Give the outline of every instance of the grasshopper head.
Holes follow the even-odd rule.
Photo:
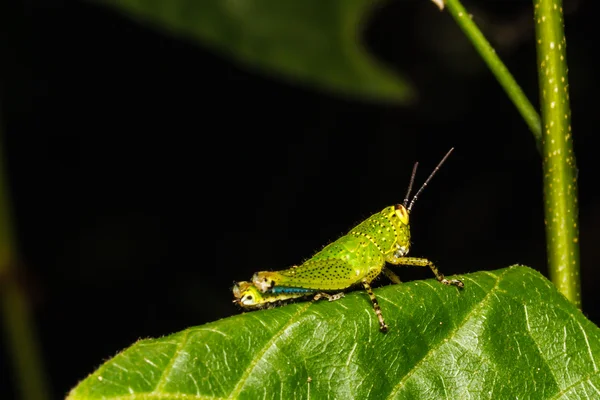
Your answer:
[[[263,272],[258,272],[254,274],[252,278],[252,282],[256,288],[257,288],[263,293],[271,289],[275,286],[274,280],[270,277],[271,273],[266,271],[261,271]]]
[[[233,302],[244,308],[250,308],[261,304],[262,295],[258,289],[250,282],[243,281],[235,283],[233,289],[233,293],[235,298]]]

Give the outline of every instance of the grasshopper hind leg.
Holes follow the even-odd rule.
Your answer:
[[[378,303],[378,301],[369,284],[366,279],[363,279],[361,283],[368,294],[370,298],[372,303],[380,325],[380,330],[383,332],[387,332],[388,328],[384,320],[381,309]]]

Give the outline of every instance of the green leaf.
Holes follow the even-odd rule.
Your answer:
[[[411,99],[413,92],[406,81],[371,57],[360,43],[360,34],[369,12],[377,2],[370,0],[243,0],[110,0],[97,3],[109,5],[124,12],[134,18],[175,34],[194,39],[211,48],[255,68],[284,76],[290,79],[346,95],[404,103]]]
[[[389,333],[381,333],[368,297],[363,291],[357,291],[336,302],[304,302],[269,310],[250,312],[197,327],[158,339],[141,340],[106,363],[72,390],[68,399],[101,399],[278,398],[425,398],[429,399],[588,398],[600,396],[600,330],[558,292],[552,284],[537,272],[526,267],[516,266],[491,272],[480,272],[463,276],[465,288],[461,290],[430,280],[387,286],[375,291],[389,327]]]

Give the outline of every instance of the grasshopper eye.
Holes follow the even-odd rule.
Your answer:
[[[253,297],[252,295],[245,295],[243,299],[242,298],[242,303],[249,306],[254,304]]]
[[[407,209],[404,206],[400,204],[396,206],[396,208],[395,213],[403,224],[408,225],[409,221],[409,217]]]

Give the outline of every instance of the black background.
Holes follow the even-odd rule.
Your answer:
[[[403,198],[413,163],[420,161],[419,184],[451,146],[457,149],[421,197],[412,214],[412,255],[434,259],[444,274],[461,274],[522,263],[546,273],[541,163],[531,133],[508,98],[447,13],[441,13],[428,1],[394,1],[374,14],[363,36],[367,47],[393,69],[405,74],[419,91],[418,101],[407,107],[379,104],[318,92],[246,67],[188,40],[171,36],[137,23],[112,10],[84,2],[52,0],[15,4],[3,15],[2,114],[5,150],[25,286],[31,301],[54,397],[60,398],[101,363],[140,338],[160,336],[239,313],[231,302],[232,281],[249,279],[254,271],[285,268],[306,258],[372,213]],[[596,53],[597,49],[597,19],[590,1],[565,1],[574,136],[579,172],[583,312],[597,324],[600,320],[597,289],[600,228],[600,215],[597,167],[598,134]],[[490,1],[465,3],[534,105],[538,104],[536,61],[531,1]],[[432,278],[430,271],[404,267],[396,271],[405,280]],[[7,349],[0,348],[0,376],[11,377]],[[0,398],[16,396],[13,380],[2,378]]]

